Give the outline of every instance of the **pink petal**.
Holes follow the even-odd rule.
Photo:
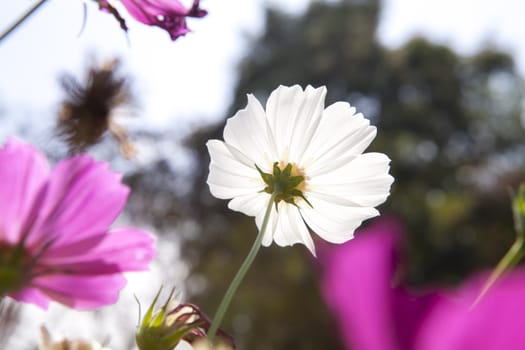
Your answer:
[[[168,32],[173,40],[176,40],[179,36],[187,34],[190,31],[186,24],[186,17],[204,17],[208,12],[199,8],[199,1],[195,0],[191,8],[186,8],[180,1],[176,0],[122,0],[123,4],[131,15],[138,21],[147,25],[154,25],[162,28]]]
[[[37,149],[14,138],[10,138],[4,147],[0,149],[0,242],[5,242],[13,244],[19,241],[21,237],[28,228],[26,226],[34,204],[49,174],[49,167],[46,159]]]
[[[154,246],[155,239],[152,235],[140,230],[132,228],[121,228],[108,233],[94,235],[74,241],[69,241],[65,244],[54,246],[47,250],[41,260],[41,263],[59,269],[64,269],[70,273],[95,274],[100,274],[115,273],[125,271],[140,271],[147,270],[149,264],[154,257],[156,253]]]
[[[108,164],[103,162],[96,162],[91,157],[84,155],[64,160],[57,164],[51,174],[44,200],[38,209],[38,217],[27,242],[29,246],[47,244],[50,240],[55,244],[64,244],[70,241],[76,241],[81,238],[105,232],[122,210],[126,201],[129,189],[121,183],[121,175],[108,171]]]
[[[7,294],[17,301],[23,302],[30,303],[35,305],[47,311],[50,301],[50,299],[39,291],[39,290],[31,287],[27,287],[22,290]]]
[[[479,293],[486,278],[476,278],[463,285],[457,293],[439,303],[425,324],[421,332],[417,345],[417,350],[463,350],[478,349],[489,350],[512,349],[523,349],[525,342],[525,333],[522,328],[525,323],[525,268],[520,268],[501,278],[474,307],[472,305]]]
[[[161,1],[163,0],[122,0],[122,4],[126,7],[127,11],[137,20],[145,24],[152,25],[157,24],[160,22],[158,18],[159,15],[183,16],[181,17],[188,16],[189,10],[185,8],[183,4],[177,0]]]
[[[62,275],[48,275],[39,277],[33,281],[33,286],[52,299],[70,307],[81,310],[86,310],[93,309],[115,303],[118,299],[120,290],[125,286],[126,280],[122,274],[114,274],[110,275],[90,276]]]
[[[143,2],[139,3],[138,1],[134,0],[122,0],[122,4],[126,7],[127,10],[134,18],[140,22],[148,25],[152,25],[156,23],[156,17],[159,13],[159,9],[147,3],[148,2]]]
[[[360,231],[353,240],[345,244],[334,246],[325,245],[320,251],[320,261],[324,264],[322,284],[324,298],[335,316],[340,327],[347,348],[359,350],[386,350],[411,349],[411,343],[418,326],[424,316],[435,302],[435,295],[426,295],[418,298],[412,297],[403,289],[393,287],[396,263],[396,244],[400,229],[396,221],[386,218],[382,218],[377,220],[367,228]]]

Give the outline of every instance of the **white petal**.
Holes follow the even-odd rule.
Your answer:
[[[249,176],[240,175],[218,167],[214,163],[210,163],[210,170],[207,182],[211,185],[216,185],[224,187],[250,189],[254,194],[264,189],[265,185],[260,176],[256,177],[252,176],[248,177]]]
[[[264,246],[270,246],[273,240],[274,235],[278,228],[278,214],[273,206],[270,215],[268,224],[264,233],[262,244]],[[259,230],[261,230],[267,206],[265,204],[265,208],[256,216],[256,223]]]
[[[251,188],[234,187],[236,188],[231,187],[227,187],[208,182],[209,188],[210,186],[210,191],[214,197],[221,199],[230,199],[239,196],[243,196],[252,194],[258,192]]]
[[[288,218],[288,205],[282,205],[278,213],[278,226],[273,238],[276,244],[282,247],[288,246],[292,245],[298,241],[292,231]]]
[[[277,212],[273,206],[270,216],[268,225],[262,241],[262,246],[269,246],[273,241],[280,246],[290,246],[297,243],[303,243],[311,252],[315,256],[315,248],[313,240],[301,216],[298,208],[292,205],[282,202],[278,204],[279,209]],[[263,219],[267,203],[269,196],[263,199],[264,205],[262,210],[260,210],[256,217],[257,228],[261,229]]]
[[[238,165],[242,165],[248,169],[251,169],[252,171],[256,171],[255,164],[255,160],[251,159],[250,157],[234,146],[218,140],[209,140],[206,145],[207,145],[210,154],[211,162],[214,162],[220,165],[235,166],[236,169],[241,169]],[[230,162],[233,160],[235,162]]]
[[[279,161],[290,162],[298,162],[316,129],[319,122],[324,105],[324,101],[327,90],[323,87],[316,89],[309,86],[304,92],[300,86],[296,85],[291,87],[287,87],[281,86],[272,92],[267,102],[266,109],[266,113],[277,147]]]
[[[249,168],[256,169],[255,166],[255,160],[254,160],[250,158],[244,153],[235,147],[226,143],[224,143],[224,144],[230,153],[234,158],[235,159],[243,164],[247,167]]]
[[[211,159],[207,183],[209,184],[211,193],[217,198],[226,199],[232,198],[236,196],[256,193],[264,188],[264,183],[255,168],[251,168],[242,163],[236,158],[232,156],[226,144],[217,140],[210,140],[207,144]]]
[[[307,247],[314,257],[316,256],[315,246],[313,240],[307,227],[298,209],[294,207],[290,210],[288,218],[292,231],[296,232],[299,238],[298,242],[303,243]]]
[[[219,167],[224,169],[228,169],[232,172],[237,173],[241,175],[248,176],[254,176],[255,173],[259,176],[257,171],[254,166],[254,162],[248,160],[245,162],[241,161],[232,154],[230,150],[224,142],[217,140],[209,140],[206,145],[210,154],[211,163]]]
[[[361,225],[362,221],[380,214],[375,208],[369,207],[360,207],[346,206],[338,204],[334,201],[329,201],[324,198],[320,198],[311,193],[307,198],[312,204],[313,208],[302,208],[301,211],[302,216],[310,228],[318,235],[327,241],[334,243],[342,243],[347,241],[353,237],[354,230]]]
[[[322,113],[324,108],[324,104],[326,93],[326,88],[323,86],[316,89],[308,85],[305,91],[303,109],[298,113],[298,117],[295,124],[292,129],[292,136],[290,142],[290,160],[298,164],[302,162],[303,155],[316,131],[321,120]]]
[[[237,112],[233,117],[228,119],[224,131],[224,137],[225,143],[234,147],[243,153],[260,167],[266,164],[273,164],[277,156],[272,133],[267,122],[264,110],[257,99],[252,95],[248,95],[248,102],[246,108]]]
[[[344,165],[338,169],[329,173],[313,177],[308,181],[308,190],[313,193],[327,195],[347,199],[351,202],[363,206],[376,206],[384,202],[390,193],[390,188],[394,178],[388,173],[390,160],[386,155],[379,153],[366,153],[356,157],[350,162]]]
[[[255,216],[262,212],[264,213],[269,196],[264,193],[256,193],[243,196],[235,197],[228,203],[228,207],[233,210],[241,212],[249,216]]]
[[[364,118],[362,114],[354,114],[356,110],[347,103],[339,102],[330,106],[324,111],[321,122],[304,155],[305,159],[304,166],[308,168],[311,176],[331,171],[333,162],[341,159],[348,160],[360,154],[366,149],[376,136],[376,128],[369,125],[369,121]]]
[[[279,203],[278,220],[278,228],[273,238],[275,242],[278,245],[282,247],[290,246],[298,242],[301,242],[301,237],[299,233],[294,232],[290,224],[290,219],[291,211],[293,211],[291,204],[281,202]],[[295,211],[298,209],[294,207]]]

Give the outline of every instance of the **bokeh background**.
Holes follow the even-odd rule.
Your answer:
[[[52,0],[13,34],[0,43],[0,142],[12,133],[43,148],[53,160],[67,155],[67,148],[54,131],[57,111],[64,96],[58,80],[66,72],[82,78],[86,65],[117,57],[123,62],[122,71],[130,75],[138,108],[119,119],[129,132],[139,154],[132,160],[122,157],[114,140],[108,136],[88,151],[99,159],[110,161],[114,168],[125,173],[125,182],[134,190],[119,224],[129,223],[149,229],[159,236],[159,256],[150,273],[132,274],[119,304],[94,313],[76,312],[54,305],[48,313],[27,305],[19,308],[15,328],[2,338],[8,349],[34,349],[42,322],[52,331],[99,340],[109,339],[115,349],[133,349],[132,332],[139,316],[133,294],[146,306],[161,284],[178,287],[180,298],[197,304],[211,316],[254,239],[256,230],[253,219],[228,210],[225,202],[212,198],[205,182],[210,161],[204,143],[211,138],[222,138],[223,121],[245,105],[247,92],[264,101],[278,84],[327,85],[327,104],[342,100],[351,102],[378,127],[378,136],[369,150],[385,153],[392,159],[392,173],[396,180],[389,200],[379,208],[382,213],[399,217],[405,226],[401,278],[415,289],[438,285],[453,286],[472,273],[495,265],[514,239],[509,193],[525,178],[524,98],[525,29],[519,15],[525,8],[521,1],[411,1],[407,0],[287,1],[201,1],[210,14],[201,20],[188,20],[193,32],[173,43],[163,31],[128,21],[131,30],[126,38],[115,21],[88,2],[86,22],[81,34],[83,9],[81,1]],[[274,246],[262,250],[233,302],[223,327],[235,336],[239,349],[342,349],[339,330],[321,298],[319,282],[320,266],[303,246],[284,248]],[[15,19],[31,1],[19,1],[0,5],[0,29]]]

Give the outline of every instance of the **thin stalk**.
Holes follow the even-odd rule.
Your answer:
[[[40,0],[36,2],[19,18],[19,19],[10,26],[2,33],[0,35],[0,42],[12,32],[21,24],[35,12],[38,8],[44,4],[47,0]]]
[[[251,249],[227,290],[220,304],[213,320],[207,334],[209,342],[213,343],[216,333],[223,319],[231,301],[235,293],[255,258],[261,245],[263,237],[267,227],[275,196],[276,195],[272,195],[269,200],[261,228]]]
[[[497,280],[500,277],[506,272],[511,269],[518,264],[525,254],[524,247],[525,249],[525,242],[522,237],[518,237],[516,240],[504,256],[499,262],[485,283],[480,293],[472,305],[473,308],[483,297],[494,284]]]

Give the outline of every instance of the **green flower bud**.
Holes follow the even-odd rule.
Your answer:
[[[206,332],[210,325],[210,321],[200,310],[197,306],[189,303],[175,303],[173,299],[174,289],[171,292],[166,301],[160,309],[155,310],[155,306],[161,292],[162,288],[158,292],[139,325],[135,338],[139,350],[173,350],[182,339],[191,343],[197,339],[201,339],[206,337]],[[221,335],[227,339],[229,343],[233,344],[231,337],[227,336],[223,331]]]

